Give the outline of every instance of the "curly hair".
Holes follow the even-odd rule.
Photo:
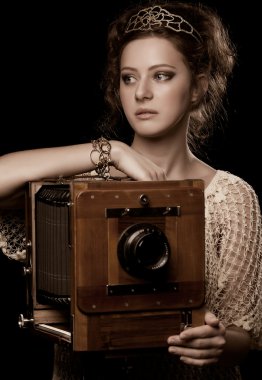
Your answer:
[[[131,7],[122,13],[109,27],[107,43],[107,64],[102,86],[108,111],[101,128],[109,137],[112,132],[116,136],[120,132],[128,134],[128,124],[123,113],[119,95],[120,62],[122,50],[130,41],[148,36],[156,36],[169,39],[185,58],[191,71],[193,80],[198,74],[205,74],[208,78],[208,89],[205,95],[197,105],[192,109],[188,134],[188,142],[192,150],[196,150],[201,142],[205,142],[212,132],[217,117],[225,117],[224,97],[226,93],[228,81],[232,73],[236,57],[236,49],[229,36],[228,31],[216,11],[205,5],[179,2],[168,2],[160,0],[146,3],[150,6],[160,6],[172,13],[182,17],[200,34],[200,42],[189,33],[177,32],[162,25],[154,25],[148,30],[134,30],[128,33],[124,32],[131,17],[142,9],[146,8],[145,3]]]

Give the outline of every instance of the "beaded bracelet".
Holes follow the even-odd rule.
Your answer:
[[[103,137],[100,138],[96,140],[92,140],[92,144],[93,148],[91,152],[90,153],[90,157],[91,161],[95,166],[95,172],[102,178],[106,180],[110,179],[110,165],[112,165],[110,152],[111,154],[111,145],[109,141]],[[99,159],[95,161],[94,157],[96,155],[97,157]]]

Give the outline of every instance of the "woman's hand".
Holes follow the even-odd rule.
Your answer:
[[[186,329],[178,335],[170,336],[167,341],[169,346],[168,351],[172,354],[178,355],[183,362],[191,365],[202,366],[217,363],[223,353],[226,342],[226,330],[222,323],[210,312],[206,312],[205,317],[205,325]]]
[[[111,145],[111,159],[114,167],[124,173],[129,177],[135,180],[144,181],[154,181],[166,180],[166,176],[164,170],[142,155],[140,154],[131,147],[119,141],[113,140],[115,141],[110,141]]]

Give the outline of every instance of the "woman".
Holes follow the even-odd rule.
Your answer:
[[[110,26],[108,37],[108,62],[104,85],[106,99],[110,111],[102,125],[104,137],[109,138],[111,132],[118,126],[124,136],[131,136],[131,144],[102,138],[86,144],[55,148],[39,149],[8,154],[0,158],[0,195],[4,202],[15,200],[17,192],[26,182],[47,177],[67,176],[95,170],[98,175],[106,179],[111,175],[126,175],[135,180],[180,180],[188,178],[202,178],[205,184],[206,234],[206,313],[202,326],[191,328],[168,338],[168,354],[154,356],[154,367],[144,366],[145,359],[138,358],[131,373],[133,379],[150,377],[180,379],[240,379],[239,365],[251,348],[261,345],[262,281],[261,214],[257,196],[251,186],[242,179],[230,173],[211,167],[197,157],[196,149],[209,133],[215,116],[223,111],[223,97],[226,93],[227,81],[232,72],[235,60],[235,49],[219,17],[208,7],[183,3],[158,3],[154,5],[150,2],[125,11]],[[6,242],[3,236],[2,245]]]

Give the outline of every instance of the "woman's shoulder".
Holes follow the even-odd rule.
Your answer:
[[[227,171],[221,170],[217,170],[213,178],[210,182],[205,191],[206,191],[206,195],[209,195],[216,192],[221,191],[235,191],[236,188],[238,192],[248,192],[255,193],[255,191],[251,185],[246,181],[242,178],[238,176]]]
[[[259,203],[258,196],[255,191],[253,187],[246,181],[242,178],[238,176],[227,171],[221,170],[217,170],[213,178],[205,190],[205,196],[207,200],[212,199],[213,202],[217,200],[221,203],[223,200],[227,203],[236,203],[244,205],[252,205],[259,210]]]

